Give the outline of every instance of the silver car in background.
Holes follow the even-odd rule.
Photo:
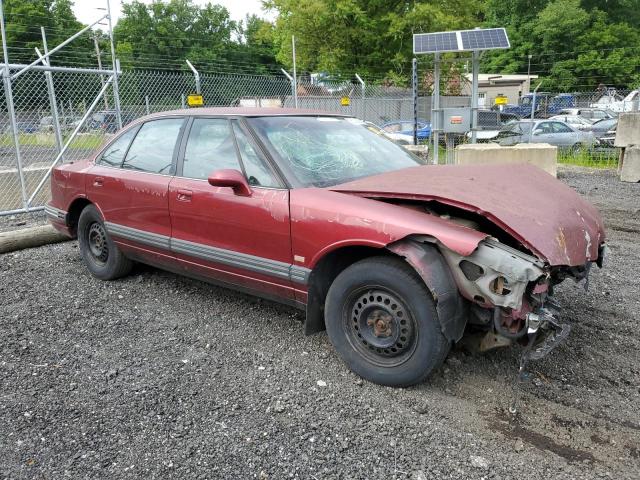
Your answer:
[[[498,135],[498,144],[506,146],[522,143],[545,143],[556,146],[559,148],[576,152],[582,148],[589,148],[593,146],[595,142],[595,136],[590,132],[584,132],[574,128],[564,122],[556,120],[547,119],[543,120],[523,120],[507,125]]]

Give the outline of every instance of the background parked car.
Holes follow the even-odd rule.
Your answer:
[[[413,144],[413,134],[409,135],[401,133],[391,133],[386,131],[377,125],[372,122],[366,121],[363,122],[363,126],[368,129],[379,135],[382,135],[394,141],[399,144],[404,145],[409,145]]]
[[[562,110],[558,115],[576,115],[591,121],[596,121],[604,119],[616,118],[618,114],[611,112],[604,109],[590,108],[568,108]]]
[[[413,139],[413,130],[414,126],[413,121],[406,121],[398,120],[396,121],[388,122],[381,126],[381,127],[385,132],[394,134],[398,133],[411,136]],[[429,139],[431,135],[431,123],[422,120],[418,120],[418,124],[417,137],[419,141],[421,141]]]
[[[476,133],[477,141],[481,143],[495,140],[502,129],[503,130],[507,125],[519,120],[518,116],[514,114],[490,110],[478,110],[478,127],[479,129]],[[469,140],[473,133],[469,132],[465,135]]]
[[[115,133],[118,129],[117,119],[115,110],[103,110],[93,114],[90,123],[90,128],[103,130],[106,133]],[[136,118],[135,114],[128,112],[121,112],[122,125],[125,126]]]
[[[556,115],[551,117],[550,116],[550,120],[558,120],[563,122],[579,130],[586,131],[590,131],[593,121],[582,117],[577,115]]]
[[[597,139],[605,135],[610,134],[615,135],[615,131],[617,126],[618,120],[617,118],[611,118],[607,119],[600,120],[591,125],[590,131],[591,131]]]
[[[617,100],[615,96],[603,96],[595,103],[590,105],[591,107],[600,108],[605,108],[612,112],[627,112],[640,110],[640,90],[634,90],[621,100]]]
[[[594,135],[590,132],[582,132],[561,121],[555,120],[522,120],[507,126],[498,136],[499,145],[514,145],[520,143],[547,143],[563,149],[569,149],[575,152],[582,147],[590,147],[594,145],[595,141]]]
[[[26,134],[35,133],[38,131],[38,127],[35,123],[31,122],[16,122],[16,128],[19,133],[28,133]],[[8,123],[4,130],[4,134],[11,134],[12,132],[11,125]]]

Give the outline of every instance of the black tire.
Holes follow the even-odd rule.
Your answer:
[[[81,254],[86,265],[91,274],[100,280],[113,280],[126,275],[131,271],[133,263],[130,259],[126,258],[114,243],[108,234],[104,225],[103,220],[97,208],[93,205],[88,205],[81,212],[78,223],[78,238]]]
[[[580,143],[576,143],[569,148],[569,154],[573,157],[578,156],[580,153],[582,149],[582,145]]]
[[[325,321],[329,338],[337,351],[352,371],[369,381],[386,386],[403,387],[423,382],[433,371],[441,365],[449,350],[450,344],[442,333],[433,298],[414,270],[402,259],[390,257],[372,257],[355,263],[339,274],[329,289],[325,304]]]

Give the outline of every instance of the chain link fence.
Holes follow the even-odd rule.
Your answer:
[[[54,161],[74,130],[78,130],[60,161],[72,161],[87,157],[118,129],[114,93],[107,74],[74,71],[50,72],[30,70],[11,82],[16,124],[16,135],[12,132],[7,97],[7,78],[4,91],[0,92],[0,214],[24,209],[26,201],[30,208],[41,206],[48,200],[48,186],[38,189]],[[411,89],[350,81],[323,81],[310,77],[299,78],[295,98],[291,81],[285,76],[200,74],[201,91],[206,106],[295,107],[314,109],[354,116],[379,126],[401,143],[412,143],[413,134],[414,100]],[[124,70],[119,76],[119,93],[122,123],[126,124],[146,114],[185,107],[186,97],[196,89],[194,75],[186,72]],[[585,132],[592,130],[591,121],[584,125],[572,124],[574,115],[568,110],[593,107],[608,112],[638,110],[638,99],[629,98],[628,92],[591,92],[586,94],[539,95],[536,106],[536,117],[565,116],[562,120]],[[497,142],[502,144],[550,140],[533,132],[516,137],[504,133],[522,117],[528,117],[526,96],[520,99],[520,104],[502,107],[502,111],[490,104],[478,112],[477,142]],[[560,149],[560,161],[591,165],[614,166],[618,157],[612,146],[610,129],[591,135],[592,139],[565,145]],[[432,98],[426,92],[419,92],[417,102],[419,143],[427,143],[431,140]],[[440,135],[438,155],[440,163],[452,163],[455,147],[472,140],[469,133]],[[445,95],[440,98],[440,108],[471,107],[471,98],[464,95]],[[106,93],[100,98],[96,98],[104,87]],[[95,107],[90,114],[88,110],[95,102]],[[429,155],[433,158],[433,144]],[[14,146],[17,137],[19,149]]]

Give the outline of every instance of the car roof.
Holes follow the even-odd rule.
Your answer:
[[[251,117],[264,116],[324,116],[349,117],[350,115],[332,113],[314,109],[276,108],[244,107],[199,107],[201,108],[180,109],[153,113],[145,117],[146,119],[171,115],[196,116],[207,116],[222,115]]]

